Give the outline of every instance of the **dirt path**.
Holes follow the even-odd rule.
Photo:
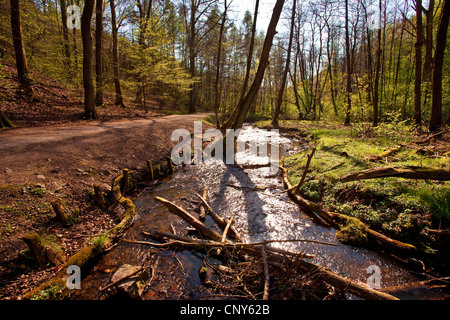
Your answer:
[[[146,119],[105,122],[92,122],[84,124],[61,125],[48,127],[21,128],[0,132],[0,277],[0,297],[16,297],[47,278],[52,270],[37,271],[35,266],[29,265],[22,251],[27,248],[21,238],[25,233],[36,232],[54,235],[65,255],[69,256],[81,248],[88,239],[111,226],[117,218],[117,212],[101,212],[90,204],[90,193],[94,184],[100,184],[105,191],[110,188],[111,181],[123,168],[134,169],[144,168],[147,160],[160,161],[170,154],[171,150],[176,143],[171,141],[171,133],[178,128],[185,128],[193,132],[194,121],[204,119],[207,114],[159,116]],[[67,211],[77,216],[77,223],[69,228],[63,228],[56,222],[49,202],[55,199],[63,199]]]

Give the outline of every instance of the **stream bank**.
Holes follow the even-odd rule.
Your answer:
[[[327,268],[340,275],[361,283],[368,283],[373,265],[380,271],[382,288],[403,285],[416,282],[419,278],[407,270],[392,257],[363,248],[337,243],[334,229],[317,225],[286,197],[280,176],[271,174],[267,167],[249,168],[239,164],[239,158],[246,159],[249,155],[236,155],[239,165],[225,165],[222,161],[212,160],[198,165],[180,167],[176,173],[164,179],[161,184],[147,190],[133,200],[136,206],[137,219],[123,240],[103,257],[88,276],[84,279],[82,288],[73,294],[73,299],[103,300],[113,297],[115,292],[99,291],[99,288],[107,286],[110,281],[113,272],[125,264],[140,266],[150,266],[154,272],[154,276],[144,291],[143,299],[154,300],[177,299],[198,299],[215,296],[214,289],[203,284],[199,271],[204,269],[204,255],[195,251],[183,250],[164,250],[160,248],[129,242],[147,240],[142,233],[154,230],[186,234],[187,224],[167,212],[166,208],[153,199],[157,196],[161,196],[181,206],[193,214],[199,214],[199,205],[194,193],[202,193],[204,186],[208,186],[210,203],[214,211],[228,218],[234,215],[235,227],[247,241],[254,242],[278,239],[307,239],[333,243],[337,246],[326,246],[314,243],[282,243],[275,245],[286,250],[314,254],[313,262]],[[281,145],[281,154],[297,152],[303,148],[298,142],[282,135],[273,135],[270,139],[270,145]],[[257,139],[263,135],[262,130],[246,126],[239,138],[247,141]],[[432,295],[421,295],[424,299],[436,297]]]

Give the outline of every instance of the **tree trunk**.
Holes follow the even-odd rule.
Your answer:
[[[426,14],[426,26],[425,49],[426,47],[425,59],[423,67],[423,75],[422,79],[425,81],[431,82],[432,77],[433,59],[433,16],[434,10],[435,0],[430,0],[429,3],[428,9],[425,14]]]
[[[422,48],[424,40],[423,32],[422,13],[422,0],[416,0],[416,21],[417,19],[416,27],[416,31],[417,37],[415,45],[415,91],[414,98],[414,117],[416,126],[420,127],[422,122],[421,111],[421,102],[422,96],[421,92],[422,78]]]
[[[346,65],[347,73],[346,86],[347,102],[347,106],[345,122],[344,124],[347,126],[350,125],[351,109],[351,95],[352,91],[351,78],[351,63],[350,54],[351,56],[350,47],[349,24],[349,19],[348,0],[345,0],[345,35],[346,57]]]
[[[27,64],[26,55],[23,42],[21,24],[21,20],[20,5],[19,0],[10,0],[11,18],[11,27],[12,31],[13,43],[16,59],[16,63],[18,79],[20,84],[23,88],[26,94],[28,94],[32,96],[33,92],[30,79],[28,76],[28,68]]]
[[[297,1],[295,0],[293,2],[293,4],[291,21],[289,42],[287,52],[286,62],[284,72],[281,81],[281,86],[279,90],[276,107],[274,116],[272,121],[272,125],[278,126],[278,122],[281,109],[281,105],[283,101],[283,98],[286,84],[287,76],[289,71],[291,59],[291,54],[294,32],[295,21],[296,9],[296,5]]]
[[[96,95],[95,100],[96,106],[103,106],[103,94],[102,57],[102,43],[103,21],[103,0],[96,0],[96,22],[95,39],[96,45],[95,55],[96,61]]]
[[[98,117],[95,107],[94,86],[93,82],[92,69],[92,46],[91,25],[91,21],[94,9],[95,1],[93,0],[86,0],[81,19],[81,28],[83,47],[83,75],[84,97],[85,111],[84,115],[84,119],[88,120],[91,119],[97,119]]]
[[[0,129],[6,128],[10,128],[15,127],[13,123],[7,118],[1,110],[0,111]]]
[[[379,2],[380,17],[379,15],[380,22],[379,20],[378,33],[377,45],[376,62],[375,79],[373,97],[373,127],[377,127],[378,126],[379,116],[378,101],[379,103],[379,84],[380,80],[381,58],[382,53],[381,44],[381,15],[382,5],[381,0]]]
[[[217,124],[217,128],[220,128],[219,109],[220,111],[220,92],[219,88],[220,72],[220,66],[222,49],[222,45],[223,37],[225,26],[227,16],[227,12],[228,8],[227,0],[225,0],[224,5],[224,11],[221,25],[220,29],[218,49],[216,64],[216,68],[215,87],[214,86],[215,94],[215,103],[214,101],[216,120]]]
[[[65,0],[60,0],[61,11],[62,25],[63,32],[64,46],[64,51],[65,55],[66,65],[69,69],[69,76],[70,76],[72,68],[71,67],[71,58],[70,53],[69,38],[69,34],[67,26],[67,12],[66,4]]]
[[[450,0],[444,0],[439,26],[438,28],[436,46],[434,60],[433,80],[432,89],[433,98],[432,105],[432,110],[429,130],[432,132],[436,132],[441,129],[442,115],[442,74],[445,50],[446,49],[447,35],[450,13]]]
[[[265,71],[269,63],[269,57],[275,35],[277,33],[276,29],[284,4],[285,0],[277,0],[277,1],[274,7],[270,23],[267,31],[257,72],[254,80],[246,96],[243,101],[239,104],[238,109],[237,117],[230,128],[237,129],[241,128],[244,122],[246,115],[256,96],[258,92],[264,77]]]
[[[238,105],[240,105],[245,97],[247,92],[248,84],[250,77],[253,55],[255,40],[257,20],[258,14],[259,4],[260,0],[256,0],[255,6],[254,17],[252,28],[252,32],[247,60],[246,73]],[[232,115],[229,118],[223,125],[224,128],[229,128],[234,121],[236,117],[238,110],[237,105],[233,111]]]
[[[196,64],[195,66],[196,58],[196,40],[195,36],[196,32],[196,15],[197,7],[195,1],[191,0],[191,4],[190,23],[189,25],[190,31],[189,30],[190,36],[188,37],[189,59],[189,68],[191,76],[194,77],[196,76]],[[194,82],[191,89],[190,93],[189,102],[189,113],[192,114],[197,112],[196,108],[197,92],[197,86],[195,82]]]
[[[112,33],[113,49],[113,66],[114,80],[116,96],[115,100],[115,104],[120,106],[125,107],[123,100],[122,92],[121,88],[119,68],[119,62],[118,39],[118,28],[116,18],[115,4],[114,0],[110,0],[111,14]]]

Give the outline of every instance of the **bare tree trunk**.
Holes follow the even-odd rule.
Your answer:
[[[102,57],[102,43],[103,21],[103,0],[96,0],[96,29],[95,34],[96,48],[95,52],[96,64],[96,95],[95,100],[96,106],[103,106],[103,94]]]
[[[346,112],[345,125],[350,125],[351,107],[351,95],[352,91],[351,78],[351,62],[350,55],[351,57],[350,47],[349,24],[349,19],[348,0],[345,0],[345,37],[346,55],[346,59],[347,77],[346,82],[347,104],[347,108]]]
[[[16,59],[16,63],[18,79],[20,84],[28,95],[33,95],[33,90],[31,84],[31,80],[28,75],[28,69],[25,50],[24,47],[22,35],[21,20],[20,5],[19,0],[10,0],[11,18],[11,25],[12,31],[13,43]]]
[[[115,104],[120,106],[125,107],[123,100],[122,92],[121,88],[119,68],[119,62],[118,39],[118,28],[116,19],[115,2],[114,0],[110,0],[111,14],[112,24],[113,58],[113,66],[114,80],[116,96],[115,100]]]
[[[98,117],[95,107],[94,86],[93,82],[92,69],[92,47],[91,24],[92,17],[94,9],[95,1],[93,0],[86,0],[81,19],[81,27],[83,47],[83,77],[84,95],[84,99],[85,109],[84,118],[88,120],[91,119],[97,119]]]
[[[225,0],[224,5],[225,9],[224,10],[222,21],[220,29],[219,41],[217,57],[216,64],[216,68],[215,89],[214,87],[215,93],[215,111],[217,126],[217,128],[220,128],[219,110],[220,108],[220,91],[219,89],[220,71],[221,56],[222,50],[222,45],[223,37],[225,26],[227,16],[227,12],[228,8],[227,0]]]
[[[69,43],[69,35],[67,25],[67,12],[66,4],[65,0],[60,0],[61,10],[62,26],[63,32],[64,46],[64,50],[66,62],[65,62],[67,67],[69,68],[69,76],[71,73],[71,69],[72,71],[71,64],[70,48]]]
[[[381,15],[382,5],[381,0],[379,2],[379,7],[380,13],[379,20],[380,18],[378,29],[377,49],[376,58],[376,69],[373,98],[373,127],[374,127],[378,126],[379,110],[378,108],[379,94],[380,70],[381,66],[381,57],[382,53],[381,44]]]
[[[421,91],[422,81],[422,54],[423,38],[424,38],[423,34],[422,11],[422,0],[416,0],[416,21],[417,19],[416,27],[416,31],[417,37],[415,45],[415,76],[414,115],[415,122],[416,126],[420,127],[422,122],[421,111],[421,102],[422,96]]]
[[[293,4],[291,21],[289,42],[287,52],[286,62],[284,72],[281,81],[281,86],[278,95],[276,107],[274,116],[272,121],[272,125],[278,126],[278,122],[281,109],[281,105],[283,101],[283,99],[286,83],[291,61],[291,54],[294,32],[295,21],[296,9],[296,5],[297,1],[295,0],[293,2]]]
[[[259,4],[260,0],[256,0],[253,23],[252,27],[252,31],[249,49],[247,60],[246,73],[238,105],[241,104],[247,92],[248,84],[250,77],[252,63],[256,31],[257,20],[258,14]],[[229,119],[224,123],[223,127],[226,128],[230,127],[236,117],[238,110],[237,105]]]
[[[265,71],[269,63],[269,57],[273,42],[276,33],[276,29],[284,4],[285,0],[277,0],[277,1],[274,7],[270,23],[267,31],[265,40],[257,72],[254,80],[246,96],[243,101],[239,104],[238,108],[238,112],[236,118],[231,127],[234,129],[238,129],[242,127],[247,113],[255,98],[258,92],[264,77]]]
[[[431,119],[429,128],[431,132],[436,132],[441,129],[442,119],[442,73],[444,60],[444,56],[447,42],[447,34],[450,15],[450,0],[444,0],[440,22],[438,28],[434,61],[433,79],[432,90],[433,95]]]

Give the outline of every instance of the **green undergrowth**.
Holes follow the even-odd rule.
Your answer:
[[[418,166],[450,169],[448,150],[431,156],[417,151],[418,145],[413,143],[416,139],[412,130],[405,123],[384,124],[374,129],[355,127],[345,127],[340,125],[321,122],[301,121],[281,121],[280,132],[296,130],[309,139],[311,147],[316,148],[305,182],[301,188],[301,193],[305,198],[322,204],[329,210],[357,218],[372,228],[397,239],[412,243],[427,242],[423,228],[442,228],[450,226],[450,183],[424,180],[410,180],[398,178],[384,178],[345,183],[340,182],[340,178],[351,173],[376,167],[389,166]],[[289,181],[294,185],[298,184],[303,173],[308,154],[312,151],[308,149],[300,153],[285,158],[285,166],[288,170]],[[369,158],[380,154],[402,144],[400,151],[380,161],[370,161]],[[267,122],[257,122],[260,127],[271,127]]]

